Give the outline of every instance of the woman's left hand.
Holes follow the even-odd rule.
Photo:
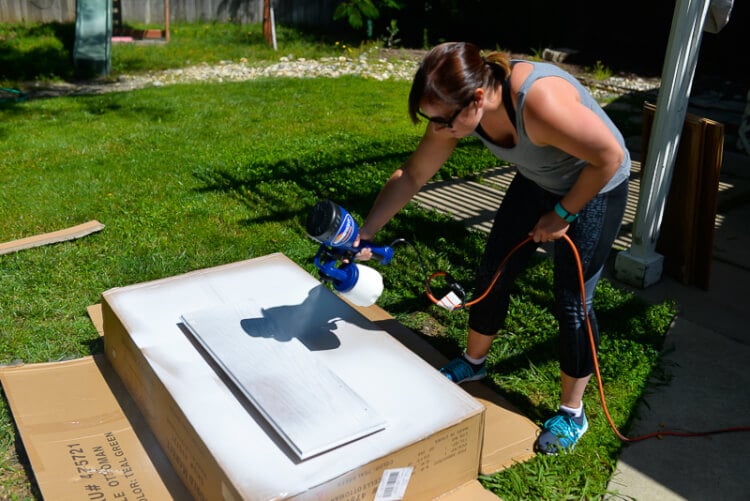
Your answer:
[[[563,237],[570,225],[553,211],[550,211],[541,217],[533,229],[529,232],[529,236],[535,241],[533,242],[541,243],[553,241]]]

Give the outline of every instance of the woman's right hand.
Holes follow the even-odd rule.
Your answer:
[[[435,132],[435,127],[428,126],[422,139],[416,150],[402,166],[394,171],[377,197],[375,205],[371,209],[354,242],[354,248],[359,247],[360,242],[372,242],[375,233],[381,228],[402,208],[406,205],[421,188],[436,173],[451,154],[457,143],[458,139],[441,131]],[[370,248],[364,247],[353,257],[357,260],[367,261],[372,258],[373,254]]]
[[[358,250],[360,251],[354,256],[355,260],[366,261],[371,259],[373,255],[371,249],[368,247],[364,247]],[[370,240],[362,238],[362,234],[361,232],[356,238],[354,242],[354,247],[356,248],[360,246],[361,241],[366,240]]]

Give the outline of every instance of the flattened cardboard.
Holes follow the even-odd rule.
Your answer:
[[[68,361],[0,367],[0,378],[37,483],[44,499],[59,501],[93,499],[120,499],[191,500],[190,496],[120,381],[104,357],[104,355]]]
[[[502,500],[498,496],[483,487],[479,481],[476,480],[462,485],[455,489],[435,498],[435,501],[497,501]]]
[[[143,413],[169,457],[196,499],[311,499],[359,496],[364,499],[373,498],[385,469],[414,467],[404,499],[430,499],[477,478],[484,421],[484,407],[377,326],[341,301],[311,275],[280,253],[105,292],[102,297],[105,353]],[[298,338],[312,332],[321,348],[312,352],[376,409],[390,424],[382,431],[301,462],[294,458],[269,426],[239,399],[183,331],[178,321],[185,311],[250,300],[263,309],[278,308],[297,321],[289,326],[306,329],[289,335]]]
[[[52,232],[32,236],[3,243],[0,243],[0,255],[14,252],[40,246],[71,240],[83,237],[95,232],[101,231],[104,227],[99,221],[94,220],[72,227]]]
[[[87,307],[87,312],[97,332],[101,336],[103,336],[103,321],[102,317],[101,304],[95,304]]]
[[[480,474],[489,475],[530,459],[535,456],[533,447],[540,430],[532,421],[497,404],[498,396],[494,394],[484,385],[479,388],[467,389],[486,408],[485,419],[485,433],[483,437],[482,455],[480,463]],[[483,393],[490,400],[476,396]],[[480,384],[475,384],[471,386],[480,386]]]

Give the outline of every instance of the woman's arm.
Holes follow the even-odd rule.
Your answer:
[[[532,142],[540,146],[548,145],[553,146],[587,162],[576,182],[560,202],[566,212],[576,214],[601,190],[617,171],[625,155],[621,145],[604,122],[591,110],[582,104],[578,92],[571,84],[560,78],[553,77],[539,80],[532,85],[528,92],[524,112],[524,118],[527,133]],[[553,212],[543,217],[531,233],[536,241],[545,241],[561,237],[569,225]]]
[[[375,201],[364,223],[360,229],[360,239],[365,240],[371,240],[376,232],[382,228],[398,211],[406,205],[428,180],[432,178],[450,156],[458,141],[446,131],[436,130],[429,123],[424,135],[415,151],[403,165],[393,173],[384,186]]]

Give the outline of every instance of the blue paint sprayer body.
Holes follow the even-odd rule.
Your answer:
[[[359,233],[359,228],[352,215],[340,206],[329,200],[324,200],[316,204],[309,212],[306,227],[308,235],[322,244],[314,257],[314,262],[323,281],[331,282],[335,290],[341,293],[351,293],[357,285],[361,277],[360,268],[368,268],[354,263],[354,256],[364,248],[370,249],[375,260],[381,264],[389,264],[393,256],[393,248],[389,246],[378,246],[368,242],[360,241],[358,247],[354,245]]]

